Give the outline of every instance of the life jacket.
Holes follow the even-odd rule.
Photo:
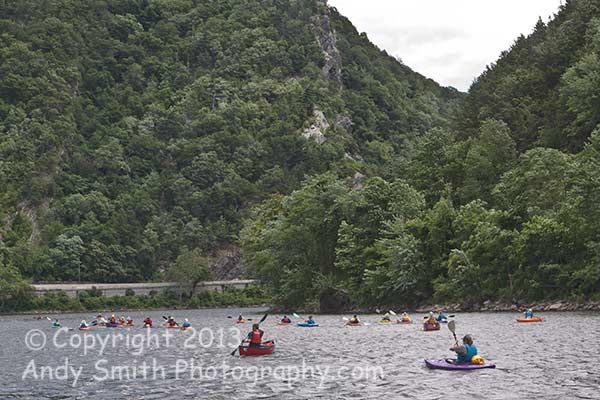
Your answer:
[[[467,350],[467,354],[465,355],[458,355],[457,358],[457,362],[458,364],[470,362],[471,358],[476,355],[477,355],[477,349],[474,345],[470,345],[466,344],[464,345]]]
[[[283,318],[281,322],[285,323],[289,323],[292,321],[288,318]]]
[[[252,332],[252,336],[250,342],[252,344],[261,344],[261,336],[260,331],[257,330]]]
[[[532,318],[533,316],[533,312],[528,312],[530,311],[526,312],[526,318]]]

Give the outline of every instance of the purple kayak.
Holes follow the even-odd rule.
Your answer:
[[[445,360],[427,360],[426,358],[425,363],[427,367],[432,369],[453,370],[472,370],[490,368],[496,368],[495,364],[487,364],[487,363],[483,365],[467,363],[465,364],[457,364],[449,363]]]

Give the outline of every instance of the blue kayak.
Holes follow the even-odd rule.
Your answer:
[[[301,323],[297,323],[297,326],[302,327],[318,327],[319,325],[320,324],[315,324]]]
[[[108,328],[112,328],[120,326],[116,323],[113,323],[107,322],[105,326]]]

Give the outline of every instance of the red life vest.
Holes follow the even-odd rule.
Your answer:
[[[261,344],[261,335],[260,331],[256,330],[257,331],[253,331],[252,336],[250,343],[253,344]]]

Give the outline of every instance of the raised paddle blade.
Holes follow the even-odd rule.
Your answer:
[[[342,318],[344,321],[348,321],[350,320],[346,317],[342,317]]]
[[[266,319],[268,315],[269,314],[264,314],[264,315],[259,322],[259,324],[266,320]]]
[[[379,310],[381,309],[376,308],[375,310],[378,315],[381,311]]]
[[[448,329],[454,334],[455,334],[455,321],[453,320],[451,321],[449,321],[447,325]]]
[[[393,310],[389,310],[389,314],[396,316],[397,315]]]
[[[300,316],[296,313],[294,312],[292,315],[296,318],[300,318]]]

